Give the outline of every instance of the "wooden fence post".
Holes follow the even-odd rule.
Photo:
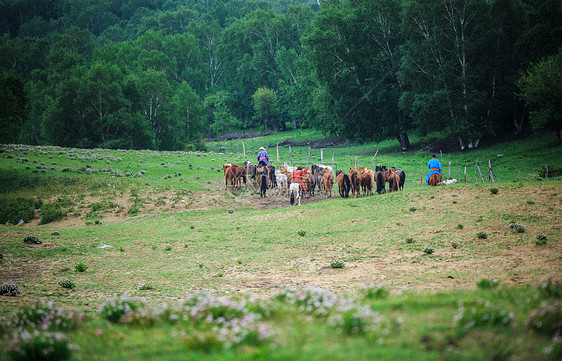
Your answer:
[[[460,168],[461,168],[459,164],[458,169],[458,179],[457,177],[459,184],[460,182]]]
[[[320,163],[323,164],[323,148],[321,148],[320,151],[320,156],[321,158]]]
[[[484,183],[484,180],[480,169],[478,165],[477,166],[478,172],[479,172],[482,183]]]
[[[243,141],[242,142],[243,148],[243,152],[244,158],[246,156],[245,145]]]
[[[423,166],[421,166],[421,170],[422,168],[421,172],[420,183],[420,187],[423,187]]]
[[[450,175],[451,173],[451,163],[449,160],[448,167],[448,179],[452,178],[451,177]]]
[[[239,154],[239,142],[238,138],[236,144],[237,148],[236,146],[237,152],[235,153]]]
[[[293,165],[292,154],[292,150],[291,146],[289,146],[290,156],[290,163],[291,167]]]
[[[518,170],[518,174],[516,180],[516,182],[519,182],[520,174],[520,170]]]
[[[277,144],[277,160],[279,163],[280,159],[279,154],[279,150],[278,143]]]
[[[311,165],[310,161],[311,149],[311,147],[308,147],[308,168],[310,168],[310,163]]]
[[[355,158],[355,169],[357,169],[358,157],[357,155]]]
[[[548,167],[546,163],[545,166],[545,180],[548,181]]]
[[[466,174],[467,167],[465,165],[464,170],[464,181],[465,185],[467,183],[467,179]]]
[[[332,169],[334,169],[335,161],[335,152],[333,152],[332,159]]]
[[[488,180],[490,183],[490,179],[492,183],[495,183],[494,178],[492,173],[491,162],[489,159],[488,170],[488,174],[489,180]]]

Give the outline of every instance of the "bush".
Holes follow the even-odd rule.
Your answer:
[[[477,287],[480,289],[490,289],[495,288],[499,286],[499,282],[498,281],[486,279],[484,278],[477,282]]]
[[[20,361],[34,360],[38,361],[45,360],[62,361],[70,358],[73,347],[69,342],[66,336],[60,333],[56,333],[35,330],[31,333],[26,330],[15,336],[9,348],[7,353],[10,358],[15,361]]]
[[[432,254],[436,251],[435,250],[432,246],[426,246],[425,248],[424,246],[423,252],[427,254]]]
[[[363,299],[383,299],[389,296],[389,291],[381,284],[377,285],[371,284],[369,285],[363,286],[359,289],[359,293]]]
[[[301,236],[305,236],[306,234],[306,230],[304,229],[298,229],[297,232],[298,235]]]
[[[405,240],[406,243],[409,244],[414,243],[414,239],[411,237],[407,237]]]
[[[7,296],[16,296],[21,293],[21,291],[19,287],[15,284],[9,283],[3,283],[0,287],[0,295]]]
[[[455,249],[459,247],[460,247],[460,242],[459,242],[455,240],[453,241],[451,241],[451,245],[453,249]]]
[[[65,288],[70,289],[74,288],[75,285],[72,281],[68,279],[65,279],[58,282],[58,283],[61,287]]]
[[[61,205],[57,202],[51,202],[49,203],[45,203],[41,209],[41,219],[39,223],[40,225],[49,223],[61,220],[66,215],[61,209]]]
[[[509,226],[512,230],[518,233],[524,233],[526,230],[526,226],[523,225],[518,223],[511,223]]]
[[[74,329],[80,326],[84,317],[84,314],[66,310],[62,308],[58,308],[50,301],[39,301],[32,305],[20,308],[6,319],[6,326],[19,329],[38,329],[52,331],[65,331]]]
[[[124,294],[123,295],[106,300],[106,302],[101,305],[98,313],[104,318],[111,322],[115,323],[120,322],[121,319],[126,313],[138,310],[145,309],[146,305],[144,301],[137,298],[132,298]]]
[[[465,309],[463,305],[459,303],[459,313],[453,317],[454,322],[459,326],[465,328],[470,328],[484,326],[508,326],[512,321],[514,317],[513,313],[503,309],[496,307],[486,300],[479,299],[475,305],[469,309]]]
[[[542,245],[547,243],[547,236],[545,234],[541,233],[540,233],[538,234],[537,234],[535,242],[538,245]]]
[[[12,224],[17,224],[21,220],[28,222],[35,218],[35,210],[37,205],[41,206],[40,202],[36,201],[31,198],[27,198],[20,197],[13,199],[0,199],[0,224],[4,224],[8,222]]]
[[[79,263],[75,265],[75,270],[78,272],[84,272],[86,271],[88,267],[82,263]]]
[[[137,286],[137,290],[150,290],[154,288],[150,285],[146,283],[143,283]]]
[[[384,317],[380,316],[378,313],[373,311],[369,306],[363,305],[357,305],[350,302],[342,302],[336,307],[335,311],[328,319],[328,324],[333,327],[341,330],[348,335],[355,334],[362,334],[368,331],[373,331],[377,325],[383,321]]]
[[[528,328],[531,328],[540,333],[550,336],[558,334],[562,331],[562,305],[559,300],[556,300],[551,302],[544,302],[538,309],[532,310],[525,323]]]
[[[476,234],[477,238],[482,239],[487,239],[488,237],[487,233],[483,232],[479,232]]]
[[[494,195],[497,194],[498,194],[499,191],[498,188],[494,188],[496,187],[490,189],[490,193]]]
[[[553,282],[551,277],[548,277],[541,285],[539,290],[542,294],[548,298],[561,298],[562,296],[562,283],[554,282]]]
[[[464,227],[464,225],[459,223],[457,226],[458,229],[463,229]]]
[[[330,262],[330,264],[331,268],[340,269],[346,268],[345,267],[345,261],[344,261],[340,259],[335,259]]]

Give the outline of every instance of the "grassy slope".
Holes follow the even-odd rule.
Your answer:
[[[72,215],[64,223],[20,227],[2,226],[0,235],[4,258],[0,264],[2,281],[17,281],[24,293],[16,298],[2,297],[1,314],[35,300],[46,298],[92,314],[107,295],[124,292],[148,298],[152,304],[183,297],[190,291],[201,289],[220,294],[256,293],[266,296],[277,291],[276,284],[318,284],[342,294],[355,294],[357,286],[369,282],[382,282],[395,291],[406,285],[422,290],[448,281],[446,275],[454,276],[454,284],[471,290],[480,277],[499,279],[510,286],[517,277],[536,285],[549,273],[560,272],[560,182],[527,182],[522,186],[509,182],[520,168],[524,179],[532,180],[538,164],[561,165],[562,156],[550,137],[498,145],[467,153],[445,154],[444,161],[473,167],[473,159],[491,159],[501,182],[499,195],[490,196],[489,184],[433,189],[419,187],[419,176],[408,177],[406,192],[352,200],[335,199],[291,209],[253,210],[248,203],[219,190],[222,177],[221,163],[244,159],[233,155],[113,151],[79,151],[27,148],[8,153],[15,158],[0,157],[2,197],[31,196],[47,200],[65,196],[72,204]],[[82,347],[73,357],[88,360],[94,353],[100,359],[149,359],[156,353],[160,359],[202,359],[336,359],[481,359],[481,352],[492,358],[501,343],[513,359],[549,358],[540,352],[550,341],[525,329],[524,320],[538,302],[531,287],[490,291],[465,291],[396,295],[374,303],[376,309],[390,319],[404,317],[404,325],[387,335],[343,336],[326,325],[307,321],[288,312],[276,315],[269,320],[279,331],[276,349],[265,346],[204,354],[198,351],[187,352],[180,337],[169,337],[178,330],[166,324],[149,329],[120,326],[110,330],[106,321],[95,320],[93,324],[71,334],[71,339]],[[478,297],[490,298],[516,315],[514,326],[469,330],[468,337],[451,323],[459,300],[472,305]],[[427,153],[391,153],[392,143],[342,147],[335,150],[339,169],[352,167],[358,153],[360,165],[368,162],[374,150],[379,148],[378,163],[397,165],[411,174],[418,174],[427,162]],[[116,178],[106,174],[60,173],[63,166],[77,167],[86,165],[100,169],[108,167],[134,171],[148,170],[142,178]],[[543,265],[526,267],[527,275],[517,275],[517,261],[498,268],[490,265],[508,251],[546,260]],[[92,200],[122,200],[122,213],[112,210],[87,219]],[[512,219],[526,224],[530,231],[521,235],[503,231]],[[21,239],[30,232],[46,241],[39,247],[22,246]],[[332,258],[345,258],[348,266],[341,272],[324,268]],[[125,214],[136,198],[142,199],[141,216],[132,217]],[[547,233],[550,241],[545,248],[534,246],[534,235],[539,232]],[[70,291],[58,287],[57,280],[70,277],[78,287]],[[57,168],[45,174],[33,172],[37,163]],[[81,261],[90,267],[85,273],[72,272],[73,265]],[[485,243],[474,237],[477,231],[488,231],[492,236]],[[294,159],[306,159],[308,148],[295,148]],[[136,286],[146,281],[156,289],[137,292]],[[421,250],[426,245],[434,245],[437,253],[424,256]],[[452,238],[461,242],[462,247],[453,251],[448,244]],[[299,227],[308,230],[305,237],[294,236]],[[96,327],[107,331],[103,336],[94,336]],[[61,237],[50,236],[51,230],[62,230]],[[281,149],[281,157],[288,160],[288,149]],[[404,244],[406,236],[416,239],[413,244]],[[31,160],[25,164],[15,161],[24,156]],[[98,218],[103,225],[84,224]],[[115,245],[112,249],[95,248],[103,244]],[[460,195],[452,201],[451,194]]]

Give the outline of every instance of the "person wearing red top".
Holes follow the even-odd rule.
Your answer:
[[[308,169],[300,167],[297,167],[297,169],[292,175],[292,182],[299,182],[303,190],[303,193],[306,192],[306,188],[302,180],[303,175],[307,174],[308,170]]]

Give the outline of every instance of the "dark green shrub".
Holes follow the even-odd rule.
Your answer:
[[[21,220],[27,222],[35,218],[35,213],[36,205],[40,204],[32,198],[19,197],[14,199],[0,199],[0,223],[3,224],[8,222],[12,224],[17,224]]]
[[[479,232],[475,235],[480,239],[486,239],[488,238],[487,233],[483,232]]]
[[[477,282],[477,287],[480,289],[490,289],[495,288],[499,286],[499,282],[498,281],[486,279],[484,278]]]
[[[82,263],[79,263],[75,265],[75,270],[78,272],[84,272],[86,271],[88,267]]]
[[[33,360],[69,360],[72,348],[69,343],[67,337],[63,334],[36,330],[31,333],[26,331],[16,335],[11,345],[7,351],[8,356],[14,361]]]
[[[531,328],[538,332],[550,336],[558,335],[562,330],[562,305],[559,300],[554,300],[554,301],[542,304],[539,308],[532,311],[527,319],[525,323],[528,328]]]
[[[498,194],[499,191],[498,188],[494,188],[496,187],[490,189],[490,193],[496,195],[494,194]]]
[[[49,203],[45,203],[41,209],[41,219],[39,224],[45,224],[61,220],[65,216],[65,212],[61,208],[60,204],[57,202],[53,202]]]
[[[74,288],[75,285],[72,281],[68,279],[65,279],[58,282],[58,283],[61,287],[65,288],[70,289]]]

